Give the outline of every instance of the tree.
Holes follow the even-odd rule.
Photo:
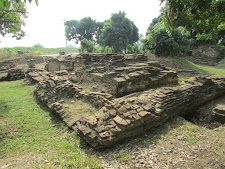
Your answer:
[[[103,28],[98,32],[97,37],[97,43],[98,43],[103,46],[106,46],[113,47],[114,52],[119,53],[121,53],[128,45],[132,45],[136,42],[137,42],[139,38],[138,33],[138,29],[135,25],[134,22],[130,21],[126,16],[125,12],[121,12],[112,14],[111,18],[106,21],[105,22]]]
[[[191,32],[193,32],[197,34],[197,38],[200,39],[211,39],[216,35],[220,34],[220,32],[225,30],[225,1],[223,0],[161,0],[161,2],[166,2],[163,12],[165,19],[166,23],[172,28],[176,28],[180,26],[184,27]]]
[[[70,40],[75,40],[76,44],[77,43],[83,39],[92,40],[92,42],[94,37],[97,33],[99,24],[97,24],[95,20],[94,20],[89,17],[86,17],[80,20],[74,20],[66,21],[65,24],[65,33],[67,40],[72,41]]]
[[[171,30],[165,27],[165,26],[162,22],[157,24],[156,24],[154,29],[152,31],[148,31],[148,35],[145,40],[144,38],[142,41],[144,48],[150,50],[155,50],[156,55],[161,56],[167,56],[174,55],[172,56],[181,55],[186,53],[190,50],[193,40],[188,38],[190,34],[188,31],[186,31],[183,27],[179,27],[175,29]]]
[[[3,0],[5,1],[0,1],[0,33],[3,37],[4,36],[7,34],[12,34],[12,37],[14,37],[18,39],[20,39],[25,36],[25,32],[22,29],[22,25],[25,25],[24,19],[27,18],[26,4],[26,0],[22,1],[23,0]],[[35,0],[36,4],[38,4],[38,2],[39,1]],[[29,0],[30,4],[32,1],[33,0]]]
[[[151,31],[154,29],[155,25],[161,22],[162,20],[162,15],[157,16],[159,17],[153,18],[153,19],[149,26],[147,30],[148,33],[149,29]]]

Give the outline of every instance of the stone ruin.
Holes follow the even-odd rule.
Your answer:
[[[73,71],[74,69],[74,61],[69,58],[69,59],[62,60],[51,58],[53,59],[48,60],[47,65],[46,63],[45,70],[47,70],[49,72],[53,72],[62,70]]]
[[[25,78],[25,72],[24,74],[25,70],[22,68],[12,68],[14,69],[9,69],[6,73],[4,77],[3,75],[0,79],[0,81],[13,81],[23,79]]]
[[[163,66],[156,62],[147,62],[147,57],[143,55],[115,55],[111,54],[93,55],[84,54],[77,58],[77,63],[86,66],[76,71],[76,72],[70,76],[70,80],[77,83],[93,83],[98,84],[94,86],[96,91],[101,91],[105,93],[108,93],[116,97],[120,97],[135,92],[143,91],[147,89],[161,86],[167,84],[178,84],[178,77],[176,73]]]
[[[200,76],[195,78],[191,81],[188,81],[181,85],[178,85],[178,76],[175,72],[157,62],[149,62],[147,57],[143,55],[98,54],[82,54],[71,60],[74,66],[73,71],[69,71],[63,66],[51,72],[45,70],[29,69],[26,74],[26,79],[32,83],[38,83],[34,93],[38,100],[49,108],[53,112],[60,116],[67,125],[74,130],[92,147],[96,149],[103,149],[123,140],[137,135],[143,133],[151,128],[158,126],[177,115],[186,115],[205,103],[224,95],[225,95],[225,77],[211,76]],[[225,114],[219,107],[214,110],[212,116],[216,119],[225,119]]]

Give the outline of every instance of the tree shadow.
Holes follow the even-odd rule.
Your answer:
[[[8,106],[4,100],[0,99],[0,122],[1,120],[0,125],[0,147],[2,147],[2,150],[0,150],[0,158],[5,154],[4,147],[4,145],[2,145],[3,141],[8,135],[9,133],[7,129],[8,127],[4,125],[4,121],[2,119],[6,118],[8,115],[10,111],[10,107]]]
[[[38,100],[34,95],[35,101],[40,108],[44,111],[48,113],[51,121],[53,125],[53,127],[55,127],[59,129],[61,129],[63,125],[65,128],[65,126],[67,127],[69,132],[72,132],[73,130],[67,126],[67,125],[60,116],[55,113],[54,113],[49,109],[51,108],[49,108],[42,103],[40,102],[42,101]]]
[[[0,118],[4,117],[4,115],[6,115],[10,112],[10,108],[6,103],[4,100],[0,99]]]

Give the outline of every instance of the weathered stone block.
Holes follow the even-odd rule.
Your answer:
[[[124,126],[128,125],[130,122],[129,120],[125,120],[119,116],[118,115],[114,118],[112,119],[118,124]]]

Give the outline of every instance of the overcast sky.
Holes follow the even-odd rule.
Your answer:
[[[39,4],[37,7],[34,2],[31,4],[27,3],[28,10],[29,16],[26,20],[26,25],[24,29],[26,33],[26,37],[21,40],[17,40],[8,36],[0,37],[0,47],[7,47],[24,46],[28,47],[32,46],[37,43],[39,43],[47,48],[61,47],[65,47],[66,43],[64,33],[64,20],[79,20],[85,17],[90,17],[97,21],[103,21],[110,18],[112,13],[118,13],[121,9],[121,11],[125,11],[127,17],[134,22],[139,29],[139,34],[145,34],[147,29],[153,18],[158,16],[160,13],[160,0],[141,0],[137,1],[131,0],[114,0],[110,1],[104,0],[45,0],[39,0]],[[74,45],[74,42],[67,43]]]

